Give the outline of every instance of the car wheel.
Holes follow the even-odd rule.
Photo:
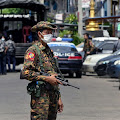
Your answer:
[[[72,78],[73,78],[74,74],[73,73],[69,73],[69,77]]]
[[[78,72],[76,72],[76,76],[77,78],[81,78],[82,76],[82,72],[80,71]]]
[[[86,75],[86,72],[82,72],[82,75]]]
[[[107,74],[104,73],[96,72],[98,76],[103,76]]]

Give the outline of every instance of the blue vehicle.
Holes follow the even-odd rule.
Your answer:
[[[115,58],[118,59],[116,58],[120,58],[120,50],[119,50],[115,52],[109,56],[99,60],[94,68],[94,69],[98,76],[102,76],[107,74],[107,70],[106,70],[109,62]]]
[[[111,60],[108,64],[107,70],[107,74],[112,78],[119,78],[120,76],[120,57],[116,58],[115,58]]]

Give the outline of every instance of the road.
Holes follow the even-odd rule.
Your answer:
[[[120,92],[118,89],[118,84],[117,79],[105,78],[100,78],[95,75],[89,75],[87,76],[83,76],[82,79],[74,78],[68,78],[70,82],[71,83],[75,85],[80,86],[80,90],[74,89],[75,88],[61,86],[61,90],[62,98],[64,105],[64,109],[63,113],[59,114],[57,120],[119,120],[120,118]],[[9,73],[5,76],[0,76],[0,120],[30,120],[30,115],[29,111],[30,109],[29,105],[30,101],[30,96],[26,93],[26,88],[28,81],[19,79],[19,72],[15,73]]]

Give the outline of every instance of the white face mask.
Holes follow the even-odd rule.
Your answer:
[[[43,35],[41,32],[41,35],[45,38],[40,38],[46,43],[48,43],[52,41],[53,35],[51,34]]]
[[[1,40],[4,41],[6,39],[2,38]]]
[[[53,35],[51,34],[46,34],[48,35],[43,35],[44,37],[44,42],[48,43],[52,41],[52,39]]]

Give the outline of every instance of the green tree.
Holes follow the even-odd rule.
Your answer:
[[[2,9],[2,13],[5,14],[22,14],[26,11],[24,9],[18,8],[4,8],[6,9]]]
[[[79,33],[78,35],[78,31],[77,27],[71,27],[69,27],[73,29],[74,28],[74,30],[73,31],[67,30],[60,31],[59,37],[64,37],[65,35],[69,35],[70,34],[73,39],[73,43],[76,45],[81,44],[79,43],[83,42],[84,39],[80,37]],[[74,24],[78,24],[78,20],[76,15],[75,14],[71,14],[67,17],[66,18],[64,22],[67,23]]]
[[[69,14],[68,18],[67,16],[64,22],[67,23],[73,24],[77,24],[78,23],[78,19],[76,15],[74,14]]]

